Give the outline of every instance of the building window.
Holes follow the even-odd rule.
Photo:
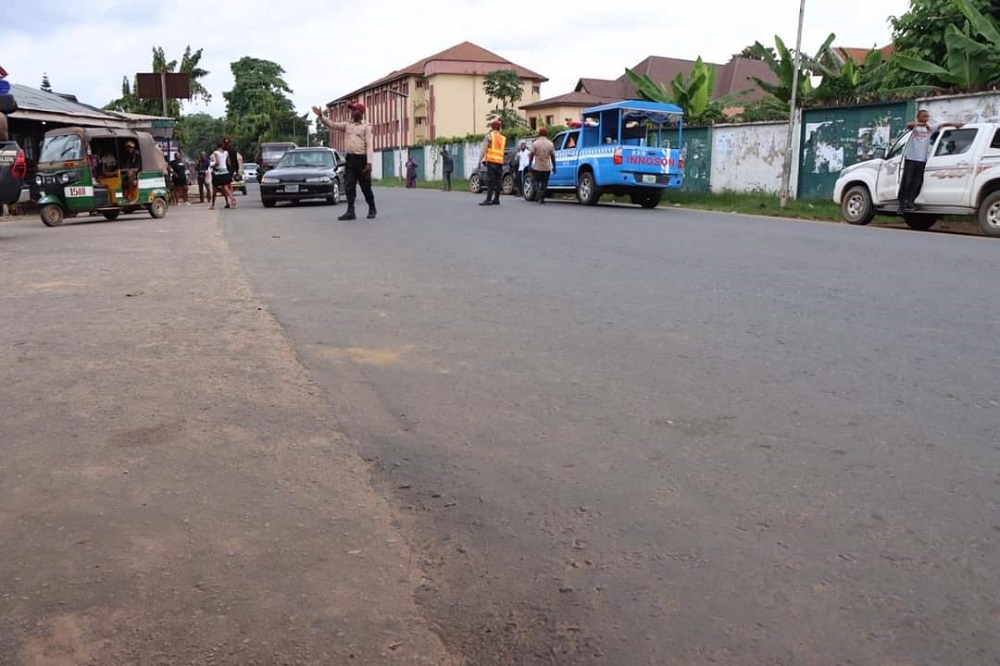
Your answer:
[[[425,80],[423,79],[419,79],[417,80],[416,81],[416,87],[417,89],[421,89],[425,88],[426,84]]]
[[[533,130],[537,129],[538,122],[538,118],[534,116],[532,116],[529,120],[530,128]]]
[[[415,120],[415,124],[418,125],[425,125],[427,120],[426,117],[416,117]]]
[[[552,115],[548,115],[546,116],[545,117],[545,124],[550,126],[553,124],[554,116]]]
[[[535,94],[540,94],[540,85],[535,83],[532,87],[532,93]]]

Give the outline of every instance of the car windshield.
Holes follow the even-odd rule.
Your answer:
[[[332,153],[325,151],[292,151],[285,154],[277,165],[277,168],[297,168],[301,167],[322,168],[330,168],[334,166]]]
[[[79,160],[82,159],[82,143],[78,135],[74,134],[63,134],[46,138],[40,156],[39,161],[44,163],[51,162]]]

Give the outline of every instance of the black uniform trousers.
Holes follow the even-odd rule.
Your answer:
[[[501,182],[503,165],[500,163],[486,162],[487,172],[487,193],[486,200],[499,202],[500,198]]]
[[[367,157],[362,154],[346,154],[345,175],[345,186],[348,208],[353,211],[357,193],[357,186],[360,185],[364,198],[370,208],[375,208],[375,202],[370,173],[364,174]]]

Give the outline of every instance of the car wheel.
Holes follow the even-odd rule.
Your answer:
[[[501,186],[501,190],[502,194],[507,195],[512,195],[515,191],[515,183],[514,176],[509,173],[503,177]]]
[[[148,210],[151,217],[155,219],[161,219],[166,215],[167,209],[167,201],[161,197],[156,197],[149,205]]]
[[[978,220],[982,231],[984,235],[992,237],[1000,237],[1000,191],[996,191],[986,196],[980,206],[978,214]]]
[[[847,190],[842,199],[841,209],[844,220],[850,224],[857,225],[867,225],[874,218],[875,212],[870,194],[867,187],[863,185],[855,185]]]
[[[109,221],[114,221],[118,219],[119,215],[119,211],[110,211],[103,213],[104,218]]]
[[[475,173],[470,176],[469,183],[469,189],[471,193],[475,194],[479,194],[482,190],[482,184],[480,176],[478,173]]]
[[[580,174],[577,186],[577,198],[580,203],[586,205],[596,205],[601,195],[598,190],[592,172],[585,171]]]
[[[906,214],[904,217],[904,221],[908,227],[914,230],[923,231],[929,230],[937,221],[937,216],[926,214]]]
[[[272,199],[262,199],[262,205],[266,208],[272,208],[276,205],[276,201]]]
[[[525,200],[530,202],[534,201],[536,190],[533,175],[530,173],[526,174],[522,190],[522,195]]]
[[[41,220],[45,226],[52,227],[60,226],[63,222],[64,218],[64,212],[60,205],[54,204],[46,204],[39,211]]]

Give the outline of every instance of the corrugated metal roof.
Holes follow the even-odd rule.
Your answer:
[[[20,110],[9,115],[10,118],[29,117],[27,112],[32,112],[48,114],[57,114],[71,118],[88,119],[101,121],[100,124],[111,123],[115,126],[126,127],[127,121],[117,116],[110,114],[91,106],[72,101],[56,93],[45,91],[16,83],[11,85],[11,93],[14,97]],[[22,110],[27,113],[22,114]]]

